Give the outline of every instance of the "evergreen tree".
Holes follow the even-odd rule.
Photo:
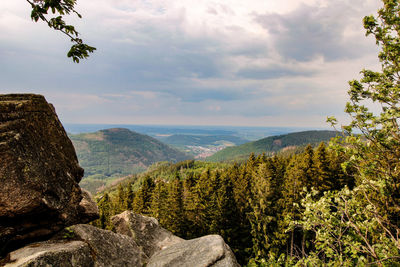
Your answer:
[[[194,206],[193,208],[196,214],[196,217],[194,223],[195,227],[199,231],[198,235],[203,235],[207,234],[210,226],[209,207],[211,199],[213,192],[213,187],[211,181],[211,173],[208,167],[201,175],[194,189]]]
[[[221,188],[222,184],[221,185],[220,175],[219,171],[215,171],[211,176],[209,182],[208,181],[208,186],[210,190],[207,192],[208,198],[207,197],[208,201],[205,203],[206,221],[207,225],[209,226],[207,232],[211,233],[215,233],[215,234],[219,232],[219,219],[220,211],[218,206],[219,194],[219,189]]]
[[[151,213],[150,209],[152,192],[155,186],[153,180],[150,176],[146,176],[141,187],[135,195],[133,202],[133,210],[134,212],[146,215],[150,215]]]
[[[322,193],[324,191],[332,189],[334,186],[334,181],[333,179],[335,178],[331,172],[329,158],[325,143],[321,142],[317,148],[314,154],[315,170],[316,178],[315,176],[313,185],[315,189]]]
[[[168,212],[169,214],[168,208],[169,210],[167,199],[167,190],[165,182],[161,180],[160,180],[156,182],[155,187],[152,194],[151,201],[151,216],[155,217],[163,227],[166,223],[165,222]]]
[[[132,189],[132,185],[130,182],[127,187],[127,189],[125,201],[125,205],[124,205],[126,210],[132,210],[132,207],[134,198],[134,194]]]
[[[225,173],[222,177],[221,181],[221,185],[218,190],[216,208],[214,219],[214,229],[215,233],[221,235],[234,252],[237,258],[241,263],[245,263],[245,259],[242,255],[241,251],[244,245],[239,242],[239,215],[234,197],[233,188],[233,184],[229,176]]]
[[[346,168],[346,170],[343,169],[342,164],[344,162],[348,160],[348,157],[342,152],[336,151],[332,151],[331,149],[330,158],[330,165],[329,167],[331,171],[331,177],[330,178],[333,182],[333,189],[335,190],[339,190],[343,188],[344,186],[348,186],[351,190],[354,187],[355,183],[354,175],[355,171],[355,169],[351,167]]]
[[[183,236],[186,232],[184,228],[185,224],[183,200],[183,186],[179,176],[178,172],[176,172],[176,176],[169,186],[167,199],[168,207],[168,211],[165,218],[165,224],[168,229],[175,234],[179,236]]]
[[[252,211],[250,203],[253,198],[252,191],[252,185],[253,175],[255,171],[257,164],[257,160],[253,154],[251,154],[248,161],[240,166],[235,165],[228,170],[228,174],[233,183],[233,189],[235,202],[237,206],[238,216],[238,242],[242,244],[242,249],[238,252],[239,254],[237,255],[239,259],[243,258],[247,258],[253,253],[252,244],[251,226],[249,218]]]
[[[278,254],[279,250],[279,242],[277,242],[277,236],[279,236],[278,223],[282,210],[280,204],[282,186],[285,166],[283,164],[277,157],[263,159],[265,161],[257,167],[257,172],[253,174],[253,180],[252,191],[253,199],[251,199],[252,212],[249,215],[251,226],[253,256],[260,258],[272,254]]]
[[[125,209],[126,196],[124,188],[123,189],[122,184],[119,184],[118,188],[117,197],[115,205],[116,209],[116,213],[118,214],[124,211]]]
[[[196,201],[196,179],[193,173],[190,172],[185,179],[183,183],[183,200],[185,215],[186,220],[188,225],[191,225],[189,230],[185,234],[185,238],[191,239],[192,238],[198,237],[201,230],[198,227],[199,224],[197,223],[198,213]]]
[[[276,211],[275,202],[279,196],[278,191],[274,186],[273,181],[276,179],[273,165],[269,161],[269,164],[265,163],[261,164],[257,169],[257,173],[253,177],[253,182],[252,191],[253,199],[251,199],[251,205],[252,211],[249,215],[251,225],[251,229],[253,249],[253,253],[256,258],[266,257],[272,244],[273,233],[276,229]]]
[[[281,233],[279,235],[283,238],[285,232],[290,223],[299,219],[301,215],[301,210],[297,207],[304,195],[304,190],[311,187],[315,181],[313,180],[315,171],[313,159],[313,151],[311,146],[307,146],[305,152],[301,154],[292,157],[285,174],[284,188],[283,191],[283,199],[281,200],[283,217],[286,219],[281,221],[279,226]],[[286,254],[290,256],[291,258],[295,256],[300,256],[305,253],[306,240],[305,233],[299,228],[292,228],[286,237],[287,242],[286,245],[287,250]]]
[[[302,180],[304,184],[307,188],[310,188],[317,185],[317,173],[315,164],[314,159],[314,151],[311,145],[310,144],[306,146],[305,150],[301,155],[299,159],[300,160],[299,164],[300,170],[302,173],[300,175]]]
[[[99,209],[99,213],[100,217],[99,220],[99,224],[100,228],[110,230],[112,229],[112,225],[110,219],[112,215],[114,215],[113,209],[110,198],[108,194],[109,193],[105,193],[101,199],[98,204]]]

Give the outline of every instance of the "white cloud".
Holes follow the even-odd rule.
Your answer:
[[[82,20],[72,17],[67,19],[77,26],[84,40],[99,48],[90,58],[78,65],[71,63],[65,56],[70,41],[58,32],[52,32],[45,24],[31,22],[29,16],[29,6],[20,1],[4,1],[0,14],[0,92],[37,92],[47,95],[56,106],[63,120],[68,122],[127,123],[151,123],[194,124],[193,117],[200,124],[241,124],[246,125],[313,126],[324,125],[326,115],[341,114],[346,100],[347,81],[356,77],[363,66],[377,68],[376,51],[374,40],[365,38],[361,24],[362,16],[376,12],[377,4],[375,0],[304,0],[268,1],[250,0],[246,1],[238,0],[170,0],[114,0],[78,0],[78,10],[83,16]]]

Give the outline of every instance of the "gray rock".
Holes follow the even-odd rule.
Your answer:
[[[148,259],[136,244],[132,238],[88,225],[73,225],[57,236],[61,238],[65,240],[54,240],[43,242],[35,243],[19,249],[10,253],[5,266],[10,267],[18,267],[27,266],[31,267],[38,266],[77,267],[96,266],[94,267],[144,266]]]
[[[81,224],[69,227],[74,233],[76,239],[83,241],[89,245],[95,261],[95,266],[105,267],[122,266],[142,266],[147,262],[148,258],[143,252],[133,239],[125,235],[117,234],[107,230],[103,230],[89,225]]]
[[[81,189],[78,184],[83,175],[83,169],[79,166],[75,150],[55,112],[54,107],[48,103],[43,96],[30,94],[22,94],[20,95],[0,95],[0,233],[0,256],[6,252],[43,237],[51,235],[69,225],[89,222],[94,216],[85,216],[83,207],[79,207],[82,197]]]
[[[126,211],[122,213],[113,217],[112,218],[112,223],[114,224],[116,232],[131,237],[135,240],[138,245],[142,247],[145,254],[150,257],[156,252],[174,244],[184,241],[183,239],[178,237],[174,235],[169,231],[161,227],[158,222],[155,218],[136,214],[130,211]]]
[[[235,257],[229,247],[219,235],[209,235],[203,237],[185,241],[172,245],[154,254],[149,260],[147,267],[173,267],[177,266],[182,267],[207,267],[211,266],[216,267],[237,267],[241,266],[237,262]]]
[[[22,267],[57,266],[61,267],[80,266],[85,267],[94,266],[94,261],[91,255],[89,246],[85,243],[80,241],[47,241],[45,242],[35,243],[19,249],[10,253],[8,262],[4,266],[11,267]]]
[[[82,193],[82,197],[83,197],[79,204],[80,212],[83,214],[85,214],[85,217],[91,221],[96,219],[99,218],[99,210],[97,204],[93,199],[90,193],[90,192],[87,191],[83,189],[81,189]]]

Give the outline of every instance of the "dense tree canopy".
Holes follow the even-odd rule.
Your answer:
[[[317,148],[307,147],[303,153],[289,156],[277,156],[269,158],[264,155],[251,155],[246,163],[239,165],[208,165],[204,163],[176,163],[167,168],[161,165],[158,169],[150,171],[141,178],[140,186],[134,198],[130,197],[132,190],[131,183],[124,188],[120,186],[99,201],[100,213],[109,216],[114,215],[129,206],[134,212],[153,216],[159,220],[160,224],[175,234],[187,239],[209,234],[220,234],[231,247],[240,262],[245,263],[252,257],[258,259],[288,254],[294,256],[307,253],[313,248],[309,245],[313,236],[309,233],[303,233],[301,226],[290,232],[286,231],[290,225],[301,217],[302,209],[296,208],[294,204],[300,202],[304,193],[304,188],[318,188],[322,191],[338,189],[345,185],[351,186],[351,175],[343,173],[340,163],[334,152],[321,143]],[[112,229],[109,218],[103,217],[95,224],[107,229]],[[331,177],[345,177],[333,183]],[[325,178],[325,173],[334,174]]]
[[[32,9],[31,16],[32,20],[36,22],[40,20],[46,23],[49,27],[53,29],[61,32],[68,36],[73,44],[67,54],[74,62],[79,63],[79,59],[83,59],[88,57],[90,53],[94,52],[95,48],[84,43],[82,39],[79,38],[79,34],[73,25],[70,25],[65,22],[63,16],[72,14],[76,14],[81,19],[81,15],[75,10],[76,0],[25,0],[30,4]],[[48,13],[50,12],[55,16],[49,18]]]

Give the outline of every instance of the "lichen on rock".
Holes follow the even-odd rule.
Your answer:
[[[79,207],[82,197],[81,189],[78,184],[82,178],[84,171],[79,165],[75,150],[55,112],[54,107],[46,101],[43,96],[31,94],[12,94],[8,95],[0,95],[0,175],[1,179],[0,196],[0,254],[11,248],[17,247],[32,240],[50,235],[69,225],[80,223],[85,223],[94,218],[93,216],[85,216],[83,208]]]

